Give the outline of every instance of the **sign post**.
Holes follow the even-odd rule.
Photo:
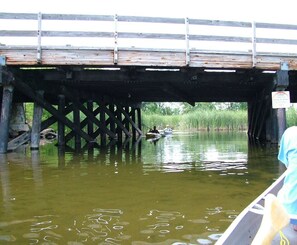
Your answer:
[[[290,107],[290,92],[288,91],[275,91],[277,92],[272,92],[272,108],[275,109],[276,109],[277,118],[278,122],[278,141],[280,141],[282,135],[286,128],[286,114],[285,109]]]

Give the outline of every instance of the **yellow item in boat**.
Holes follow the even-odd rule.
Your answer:
[[[272,194],[268,194],[265,198],[265,205],[264,212],[261,224],[259,229],[251,245],[271,245],[271,243],[273,239],[280,230],[289,224],[290,218],[286,210],[285,209],[276,197],[276,196]]]

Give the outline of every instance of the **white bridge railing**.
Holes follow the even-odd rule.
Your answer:
[[[178,50],[186,53],[186,64],[188,64],[191,52],[221,53],[228,54],[250,54],[254,65],[257,55],[267,55],[279,57],[297,57],[297,25],[264,23],[193,19],[189,18],[166,18],[110,15],[90,15],[26,13],[0,13],[0,50],[15,47],[34,47],[37,51],[37,57],[40,57],[43,48],[56,48],[71,47],[75,49],[113,49],[116,61],[119,49],[140,49],[156,51],[161,50]]]

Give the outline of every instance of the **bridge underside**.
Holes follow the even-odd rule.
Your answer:
[[[247,102],[249,109],[248,114],[249,122],[249,137],[257,139],[262,139],[277,142],[280,134],[279,126],[284,120],[284,110],[280,109],[276,110],[271,109],[271,92],[277,90],[289,90],[291,94],[291,102],[297,102],[297,84],[296,71],[267,71],[256,69],[242,69],[226,70],[186,67],[181,68],[171,67],[113,66],[115,67],[65,66],[52,67],[2,66],[0,82],[3,88],[0,93],[2,99],[0,143],[1,152],[7,152],[7,137],[11,103],[34,102],[35,106],[31,139],[32,148],[38,147],[38,139],[40,130],[49,126],[54,122],[58,122],[59,130],[58,140],[60,145],[64,145],[68,141],[74,137],[77,144],[83,139],[87,142],[94,142],[99,136],[101,145],[105,145],[107,140],[116,140],[121,141],[122,136],[136,138],[141,135],[141,119],[140,112],[141,102],[189,102],[192,106],[196,102]],[[41,123],[42,108],[48,110],[52,116],[45,122]],[[66,116],[72,112],[72,119]],[[81,119],[82,113],[85,119]],[[71,129],[65,131],[65,127]]]

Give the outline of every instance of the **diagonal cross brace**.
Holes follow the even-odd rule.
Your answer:
[[[72,131],[66,135],[65,138],[65,142],[67,142],[72,139],[75,135],[76,134]],[[88,118],[85,118],[85,119],[81,121],[80,126],[81,128],[85,128],[83,127],[87,126],[88,122]],[[97,115],[99,112],[99,108],[98,108],[92,112],[94,113],[92,114]],[[93,134],[92,137],[96,138],[96,134]]]
[[[142,132],[133,121],[130,117],[130,115],[124,110],[120,107],[118,107],[118,108],[123,115],[124,115],[126,120],[128,120],[128,121],[136,130],[141,136],[142,134]]]
[[[127,130],[120,120],[116,117],[115,116],[114,114],[103,105],[102,104],[97,102],[98,106],[99,105],[101,109],[102,110],[111,118],[115,121],[115,122],[121,129],[125,134],[127,137],[131,137],[131,133]]]
[[[79,135],[84,139],[89,142],[93,142],[95,140],[91,137],[72,122],[64,115],[61,115],[57,109],[56,109],[49,103],[45,100],[36,95],[36,94],[32,88],[26,84],[20,81],[16,82],[14,82],[15,87],[21,92],[23,93],[45,109],[49,112],[60,121],[66,125],[68,127],[72,129]]]
[[[72,100],[75,106],[89,118],[89,120],[93,121],[100,129],[110,137],[114,139],[116,138],[116,135],[111,131],[101,122],[95,117],[93,113],[88,110],[81,102],[79,102],[77,98],[76,98],[69,92],[66,89],[62,92],[64,92],[65,96]]]

